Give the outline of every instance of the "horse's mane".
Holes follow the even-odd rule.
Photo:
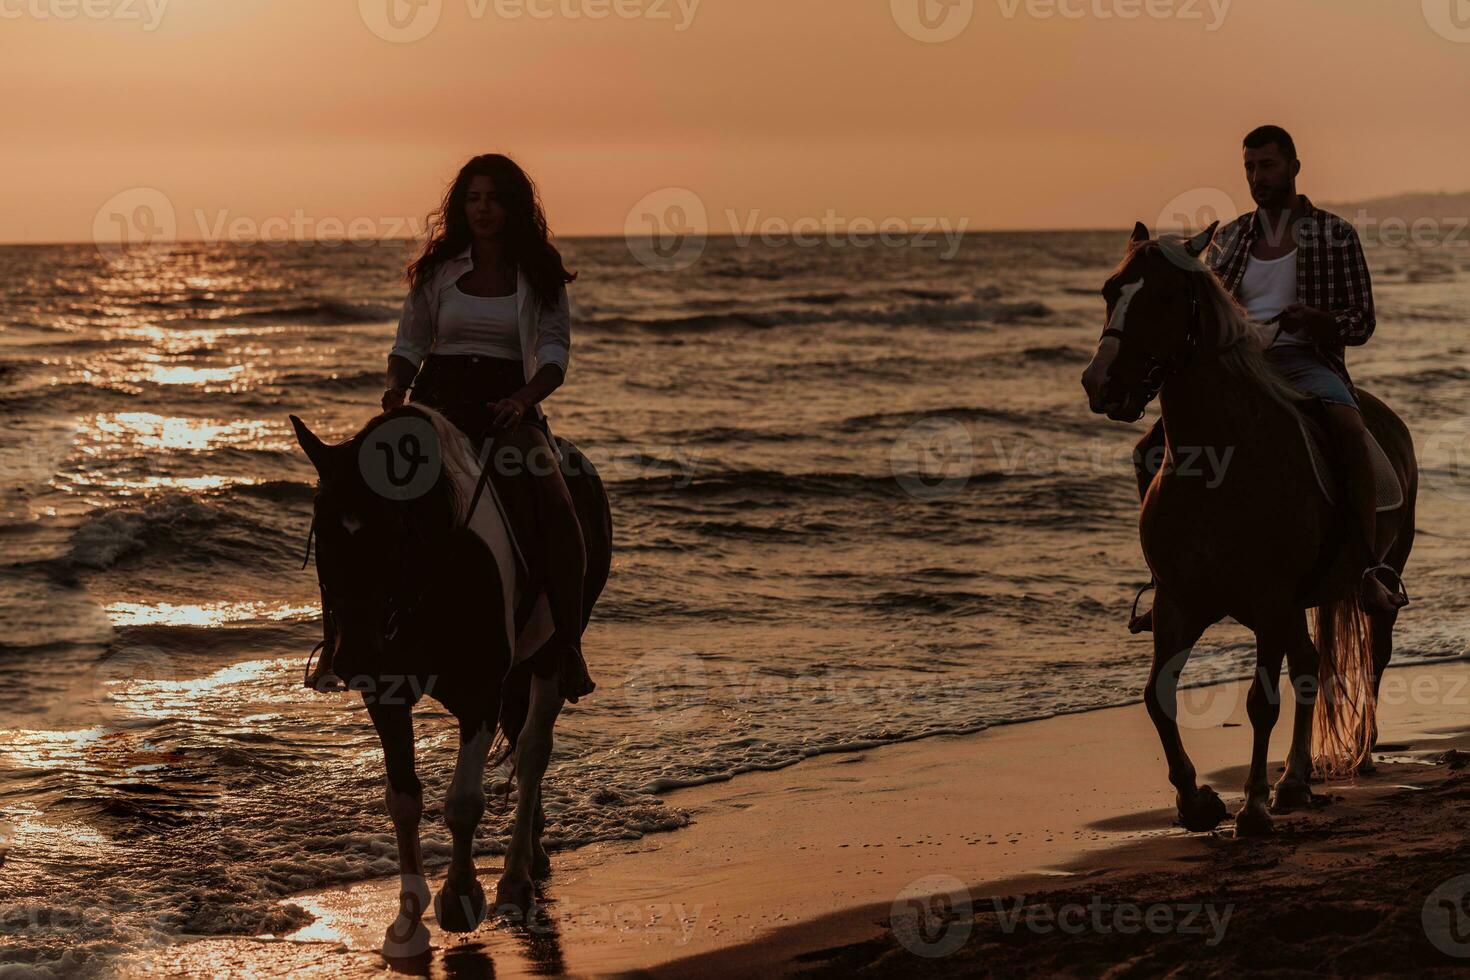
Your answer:
[[[1302,420],[1302,405],[1308,398],[1282,380],[1266,360],[1251,321],[1234,297],[1226,290],[1216,274],[1199,258],[1190,254],[1185,247],[1189,237],[1171,234],[1158,237],[1155,246],[1167,253],[1168,260],[1194,278],[1201,300],[1203,327],[1206,343],[1213,339],[1212,347],[1218,352],[1218,361],[1226,370],[1260,390],[1296,420]]]
[[[444,501],[456,527],[462,526],[470,502],[464,491],[467,483],[472,487],[478,480],[478,470],[473,450],[468,439],[461,430],[435,409],[423,404],[414,403],[403,406],[399,411],[404,414],[415,413],[422,415],[433,425],[438,442],[443,471],[438,490],[444,494]]]
[[[472,490],[478,480],[480,471],[477,458],[468,438],[440,412],[421,404],[409,404],[375,417],[351,441],[351,457],[355,461],[363,443],[375,429],[395,419],[417,415],[432,424],[437,445],[436,453],[441,463],[441,472],[432,489],[418,497],[400,502],[395,506],[418,516],[420,530],[431,534],[448,533],[464,526]],[[374,494],[374,490],[357,474],[354,481],[357,493]]]

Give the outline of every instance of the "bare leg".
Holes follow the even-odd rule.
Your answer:
[[[1276,785],[1273,806],[1274,812],[1286,812],[1311,803],[1310,779],[1312,768],[1312,734],[1318,684],[1318,653],[1307,630],[1304,612],[1295,617],[1291,630],[1292,637],[1286,653],[1293,692],[1293,733],[1285,771]]]
[[[496,907],[510,906],[529,917],[534,906],[533,880],[541,783],[551,757],[554,725],[563,703],[555,676],[543,678],[533,676],[529,711],[525,725],[517,741],[517,801],[515,821],[510,843],[507,850],[504,873],[498,885]]]
[[[1272,821],[1269,811],[1269,785],[1267,775],[1270,737],[1280,713],[1280,674],[1288,643],[1288,632],[1279,624],[1273,623],[1257,630],[1257,669],[1248,695],[1247,708],[1253,731],[1253,743],[1251,763],[1245,790],[1245,804],[1235,817],[1236,836],[1257,836],[1272,833]]]
[[[444,818],[452,837],[452,852],[449,873],[435,903],[435,910],[440,926],[448,931],[465,932],[474,930],[485,918],[485,893],[477,879],[473,858],[474,835],[485,809],[484,772],[493,736],[493,719],[489,725],[461,726],[460,750],[454,774],[446,796]]]
[[[369,704],[368,710],[382,743],[387,771],[386,806],[394,825],[400,864],[400,906],[397,918],[386,933],[381,953],[388,958],[417,957],[429,950],[429,933],[421,921],[429,903],[429,889],[424,874],[419,838],[419,827],[422,814],[422,788],[414,770],[412,714],[408,706],[385,706]]]
[[[546,589],[556,633],[550,642],[556,647],[561,693],[565,699],[575,702],[595,689],[581,651],[581,636],[585,620],[583,605],[587,563],[585,542],[574,502],[550,444],[540,427],[525,422],[510,433],[500,437],[500,445],[514,450],[520,465],[508,468],[509,473],[497,476],[496,488],[509,503],[512,513],[524,515],[517,526],[535,532],[521,534],[533,577]]]
[[[1167,594],[1161,589],[1155,607],[1154,660],[1144,692],[1145,705],[1158,732],[1169,767],[1169,778],[1177,792],[1177,805],[1181,823],[1190,831],[1212,830],[1226,815],[1224,804],[1209,786],[1197,787],[1196,771],[1183,746],[1177,722],[1177,688],[1180,675],[1194,645],[1208,624],[1191,621],[1185,612],[1170,603]]]
[[[1328,416],[1333,436],[1346,468],[1348,496],[1360,530],[1360,546],[1365,557],[1362,569],[1381,561],[1386,545],[1381,548],[1377,538],[1376,490],[1367,432],[1362,416],[1356,408],[1343,405],[1329,405]],[[1374,575],[1368,575],[1362,580],[1361,599],[1365,609],[1375,615],[1394,612],[1406,603],[1402,597],[1394,594]]]

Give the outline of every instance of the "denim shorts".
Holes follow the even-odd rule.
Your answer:
[[[1274,371],[1287,383],[1298,390],[1318,397],[1325,402],[1357,408],[1357,403],[1347,384],[1312,345],[1283,345],[1267,349],[1265,356]]]

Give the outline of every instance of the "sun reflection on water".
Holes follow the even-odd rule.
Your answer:
[[[147,603],[119,602],[104,607],[116,627],[164,625],[179,626],[215,627],[259,621],[281,621],[310,619],[318,615],[319,609],[313,606],[264,601],[220,602],[203,604]]]

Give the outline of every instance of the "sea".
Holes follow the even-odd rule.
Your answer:
[[[951,250],[910,242],[709,240],[693,263],[653,263],[621,239],[567,239],[575,335],[567,383],[545,405],[554,432],[579,444],[604,476],[616,533],[611,575],[583,643],[598,692],[563,713],[545,789],[551,850],[676,831],[690,820],[669,789],[791,765],[811,756],[1138,702],[1151,644],[1124,629],[1134,591],[1145,582],[1129,449],[1144,429],[1091,416],[1079,381],[1103,323],[1098,288],[1124,252],[1121,231],[968,234]],[[288,934],[310,917],[283,899],[308,890],[396,873],[379,745],[359,699],[303,690],[305,659],[321,632],[315,568],[303,565],[315,474],[291,434],[292,412],[332,442],[350,437],[373,416],[402,298],[408,242],[158,244],[122,253],[81,245],[0,247],[0,961],[60,972],[99,968],[130,951],[188,936]],[[1396,663],[1466,657],[1470,611],[1463,564],[1470,526],[1470,250],[1372,247],[1379,323],[1374,339],[1348,355],[1357,382],[1390,402],[1411,425],[1423,468],[1417,546],[1406,577],[1414,603],[1400,619]],[[430,702],[417,715],[417,760],[430,808],[423,830],[429,867],[443,867],[450,847],[438,813],[458,742],[451,720]],[[1205,637],[1185,678],[1200,685],[1246,674],[1252,657],[1248,635],[1226,623]],[[493,800],[480,833],[481,853],[501,853],[510,807]]]

